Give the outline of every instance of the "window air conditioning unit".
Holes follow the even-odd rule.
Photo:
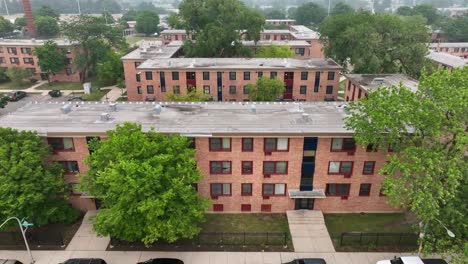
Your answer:
[[[270,178],[272,176],[269,174],[264,174],[264,178]]]
[[[347,200],[348,198],[348,196],[341,196],[342,201],[343,200]]]
[[[268,151],[265,151],[265,155],[272,155],[272,152]]]
[[[270,197],[265,195],[264,194],[263,199],[269,199]]]
[[[348,155],[351,156],[355,154],[355,153],[354,149],[353,151],[348,151]]]
[[[345,173],[344,178],[351,178],[351,174],[346,174]]]
[[[214,195],[213,196],[212,194],[211,199],[216,200],[218,199],[218,196]]]

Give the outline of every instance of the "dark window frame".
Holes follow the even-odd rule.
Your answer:
[[[290,140],[289,138],[285,138],[288,140],[287,145],[287,149],[285,150],[278,150],[278,138],[264,138],[264,152],[289,152],[290,146]],[[269,139],[274,139],[275,141],[275,149],[269,150],[267,150],[266,145],[267,147],[266,141]]]
[[[360,186],[359,192],[359,196],[370,196],[371,192],[372,184],[370,183],[361,183]],[[363,189],[363,186],[368,186],[368,189]]]
[[[356,149],[356,143],[354,139],[353,138],[332,138],[330,148],[330,152],[354,152]],[[334,141],[339,139],[342,139],[341,148],[342,149],[333,149]],[[354,142],[354,147],[351,149],[344,148],[345,145],[346,147],[345,141],[350,141]]]
[[[349,196],[351,188],[351,184],[349,183],[327,183],[326,186],[325,194],[328,196],[339,196],[337,197],[344,196]],[[335,188],[335,190],[338,191],[334,194],[331,194],[330,191],[330,185],[336,185]],[[347,185],[347,193],[341,193],[341,185]]]
[[[209,151],[212,152],[231,152],[232,150],[232,138],[229,138],[230,142],[229,147],[229,149],[225,148],[223,148],[223,138],[227,138],[225,137],[212,137],[214,138],[209,138]],[[220,140],[220,144],[219,145],[221,146],[220,149],[216,149],[212,148],[212,141],[214,141],[215,140]]]
[[[375,169],[376,161],[364,161],[363,165],[363,169],[362,174],[365,175],[374,175]],[[372,167],[370,172],[366,172],[366,163],[372,163]]]
[[[273,196],[277,196],[281,197],[282,196],[286,196],[287,194],[287,183],[263,183],[262,186],[262,196],[266,196],[270,197]],[[276,194],[276,185],[284,185],[284,194]],[[265,191],[265,186],[268,185],[272,185],[273,187],[273,194],[266,194]]]
[[[249,175],[253,174],[253,161],[241,161],[241,174],[244,175]],[[250,164],[250,167],[245,167],[244,164]]]
[[[241,183],[241,196],[252,196],[253,194],[253,184],[251,183]],[[250,192],[244,192],[244,185],[246,186],[250,186]]]
[[[354,161],[329,161],[328,170],[328,175],[352,175],[354,168]],[[332,162],[338,162],[340,163],[339,167],[339,171],[337,172],[330,172],[330,166]],[[351,171],[346,173],[342,171],[343,165],[343,163],[347,163],[350,162],[351,164]]]
[[[211,183],[210,186],[210,193],[211,197],[226,196],[232,196],[232,183]],[[215,185],[221,185],[221,194],[214,194],[213,191],[213,186]],[[230,192],[229,194],[225,194],[224,191],[224,185],[227,184],[230,186]]]
[[[224,175],[228,175],[232,174],[232,161],[224,160],[222,161],[211,161],[209,162],[210,168],[210,174],[215,175],[220,175],[220,174]],[[220,165],[221,171],[219,172],[214,172],[213,169],[213,164],[216,164],[214,163],[219,163]],[[224,171],[223,163],[227,162],[231,165],[229,165],[229,170],[228,172],[224,172]]]
[[[289,162],[287,161],[263,161],[263,165],[262,167],[263,171],[263,175],[286,175],[288,174],[289,166]],[[268,163],[274,163],[274,168],[273,172],[266,172],[265,169],[265,165]],[[285,163],[285,172],[278,172],[278,163]]]
[[[254,138],[242,138],[242,152],[253,152],[254,150]],[[251,147],[250,149],[246,148],[245,147],[246,143],[244,142],[247,140],[251,140]]]

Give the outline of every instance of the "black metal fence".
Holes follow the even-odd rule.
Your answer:
[[[417,246],[418,237],[416,234],[408,233],[376,233],[354,232],[345,232],[341,234],[340,246],[350,246],[381,247],[385,246],[394,247],[410,247]]]
[[[55,232],[48,230],[33,229],[29,229],[26,233],[26,237],[31,248],[61,248],[65,247],[64,237],[61,232]],[[21,249],[25,248],[24,240],[20,231],[2,231],[0,234],[0,248],[11,249]]]

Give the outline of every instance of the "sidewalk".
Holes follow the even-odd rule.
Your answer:
[[[107,94],[107,95],[102,98],[101,97],[101,101],[114,102],[116,102],[118,98],[120,98],[121,97],[123,92],[125,92],[125,88],[122,92],[122,89],[116,86],[111,86],[107,87],[100,88],[102,89],[111,89]]]
[[[153,258],[160,257],[177,258],[183,260],[185,264],[278,264],[290,261],[296,258],[322,258],[326,260],[327,264],[374,264],[379,260],[392,258],[395,256],[406,255],[410,254],[390,253],[349,253],[345,252],[333,253],[304,253],[282,252],[157,252],[151,251],[145,252],[137,251],[133,252],[115,251],[33,251],[33,256],[36,260],[35,264],[57,264],[71,258],[102,258],[109,264],[135,264],[140,261],[144,261]],[[26,251],[0,251],[0,258],[18,259],[25,264],[29,263],[29,258]]]
[[[88,211],[84,217],[81,225],[71,241],[70,242],[65,251],[105,251],[110,241],[110,238],[98,236],[92,229],[92,224],[91,219],[96,215],[96,211]]]

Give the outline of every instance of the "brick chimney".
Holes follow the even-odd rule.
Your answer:
[[[34,21],[31,7],[30,2],[29,0],[23,0],[23,6],[24,12],[27,22],[27,30],[26,34],[31,37],[35,37],[36,36],[36,32],[34,26]]]

